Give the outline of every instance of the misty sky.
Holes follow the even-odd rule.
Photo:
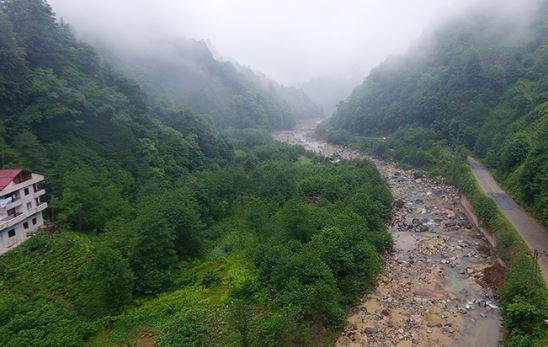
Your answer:
[[[110,40],[118,44],[143,44],[149,39],[184,37],[203,39],[212,44],[218,54],[235,59],[242,64],[250,66],[286,84],[296,84],[311,79],[328,75],[352,76],[360,81],[369,70],[390,55],[404,52],[421,33],[442,19],[465,10],[481,0],[243,0],[48,0],[57,15],[73,26],[81,37],[92,43],[97,38]],[[500,0],[501,3],[521,3],[521,1]]]

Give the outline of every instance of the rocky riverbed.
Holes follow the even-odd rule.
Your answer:
[[[308,150],[331,158],[335,161],[356,158],[372,160],[391,188],[395,201],[392,219],[386,224],[395,239],[394,251],[386,256],[384,267],[379,277],[376,289],[364,298],[360,304],[349,313],[347,325],[336,342],[337,346],[473,346],[489,347],[498,345],[501,328],[500,322],[501,314],[489,281],[499,264],[491,255],[490,245],[480,232],[468,220],[460,204],[460,198],[456,189],[438,180],[425,177],[421,172],[401,169],[390,163],[369,158],[356,151],[324,143],[313,138],[313,124],[290,131],[275,133],[274,137],[280,141],[304,146]],[[485,271],[491,276],[484,276]]]

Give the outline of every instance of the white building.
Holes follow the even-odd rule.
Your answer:
[[[47,208],[47,203],[41,201],[41,197],[45,194],[45,190],[39,187],[39,182],[44,180],[45,176],[20,169],[15,169],[11,170],[0,170],[0,254],[4,253],[18,245],[27,239],[30,233],[34,232],[44,224],[43,220],[42,211]]]

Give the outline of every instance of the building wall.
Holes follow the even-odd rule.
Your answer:
[[[27,218],[23,221],[10,228],[0,231],[0,255],[15,247],[23,242],[34,232],[41,227],[44,223],[43,219],[42,212],[39,212]],[[15,231],[15,236],[9,238],[9,233],[10,229]],[[28,223],[28,227],[29,228],[25,229],[25,223]],[[36,224],[33,223],[33,219],[36,219]]]
[[[34,191],[34,184],[42,180],[44,176],[33,174],[33,179],[22,183],[18,185],[21,188],[16,191],[17,200],[7,205],[7,210],[14,208],[17,214],[28,215],[28,216],[16,224],[0,231],[0,254],[2,254],[18,245],[27,239],[31,233],[35,231],[44,224],[42,212],[36,212],[37,205],[36,198],[40,199],[44,192],[43,190]],[[12,187],[7,187],[0,195],[4,195],[7,191],[12,190]],[[9,237],[9,230],[15,230],[15,236]],[[25,189],[28,189],[28,194],[25,194]],[[36,223],[34,224],[32,219],[36,219]],[[27,228],[25,228],[25,223],[27,223]]]

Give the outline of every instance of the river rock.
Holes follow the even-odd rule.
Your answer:
[[[375,334],[379,331],[376,328],[372,327],[367,327],[364,329],[364,333],[370,335]]]
[[[464,330],[469,334],[482,334],[477,329],[476,319],[498,319],[501,312],[487,305],[487,299],[477,299],[468,310],[465,303],[471,298],[492,298],[475,283],[475,276],[482,275],[482,269],[495,261],[479,252],[478,245],[485,246],[487,242],[470,223],[461,209],[459,192],[453,187],[445,185],[442,180],[425,177],[421,172],[403,170],[387,162],[371,159],[390,186],[394,199],[393,214],[386,227],[394,234],[414,232],[411,239],[394,237],[395,241],[393,252],[388,254],[374,294],[364,298],[358,310],[351,312],[350,322],[336,345],[389,346],[405,347],[437,345],[441,346],[462,345],[461,334]],[[290,143],[302,144],[307,150],[319,151],[333,159],[366,158],[363,154],[350,149],[330,145],[311,138],[309,133],[298,131],[285,132],[281,139]],[[444,333],[437,336],[435,329],[441,329]],[[488,345],[496,345],[497,341],[490,341]]]

